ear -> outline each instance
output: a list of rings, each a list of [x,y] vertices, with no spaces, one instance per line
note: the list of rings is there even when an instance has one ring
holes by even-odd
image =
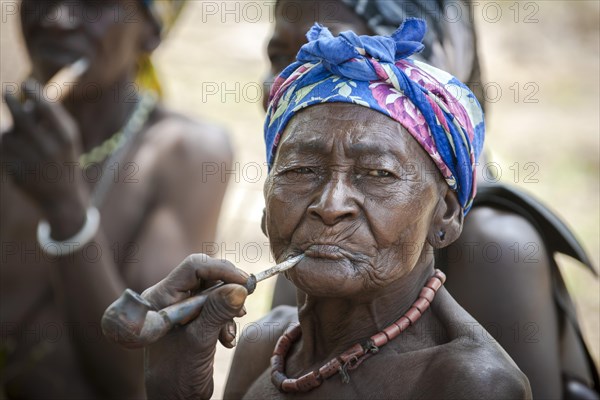
[[[268,233],[266,227],[266,210],[264,207],[263,210],[261,221],[261,229],[264,235],[268,238]]]
[[[462,231],[463,221],[464,217],[462,208],[454,191],[450,190],[449,186],[445,186],[445,193],[440,198],[436,207],[428,234],[427,239],[434,249],[444,248],[459,238]]]

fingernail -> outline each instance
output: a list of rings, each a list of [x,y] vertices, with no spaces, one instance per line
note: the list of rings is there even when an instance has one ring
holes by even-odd
[[[239,318],[240,318],[245,316],[246,314],[246,310],[242,308],[242,309],[239,310],[237,315],[235,316]]]
[[[246,279],[248,279],[250,275],[244,271],[240,269],[238,269],[239,274],[243,276]]]
[[[247,295],[247,291],[244,287],[239,285],[234,285],[228,292],[224,294],[226,300],[232,308],[237,308],[242,306],[245,300]]]
[[[227,330],[229,334],[235,338],[235,327],[233,325],[229,324],[227,326]]]

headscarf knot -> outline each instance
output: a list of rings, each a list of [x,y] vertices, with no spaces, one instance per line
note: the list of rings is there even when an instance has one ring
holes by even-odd
[[[306,36],[309,42],[300,49],[297,56],[297,60],[302,63],[321,62],[326,69],[336,75],[355,80],[366,81],[377,79],[380,75],[373,63],[393,63],[398,60],[406,58],[423,50],[424,46],[421,42],[426,32],[426,25],[424,21],[416,18],[409,18],[390,36],[377,36],[357,35],[351,31],[343,32],[335,38],[327,28],[317,23],[309,31]]]

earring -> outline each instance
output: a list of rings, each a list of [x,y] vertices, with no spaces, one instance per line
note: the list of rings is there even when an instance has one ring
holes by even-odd
[[[441,230],[438,232],[438,236],[440,240],[440,241],[444,241],[445,237],[445,231]]]

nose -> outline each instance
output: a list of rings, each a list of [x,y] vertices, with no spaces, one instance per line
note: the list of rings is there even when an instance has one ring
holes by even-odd
[[[42,17],[41,26],[45,28],[52,28],[66,30],[76,29],[81,24],[81,14],[83,5],[78,3],[72,2],[59,1],[50,5]]]
[[[313,218],[317,218],[327,225],[334,225],[342,221],[351,220],[355,219],[358,215],[359,211],[359,203],[353,187],[346,180],[342,174],[333,177],[327,182],[323,186],[315,201],[308,207],[308,214]]]

